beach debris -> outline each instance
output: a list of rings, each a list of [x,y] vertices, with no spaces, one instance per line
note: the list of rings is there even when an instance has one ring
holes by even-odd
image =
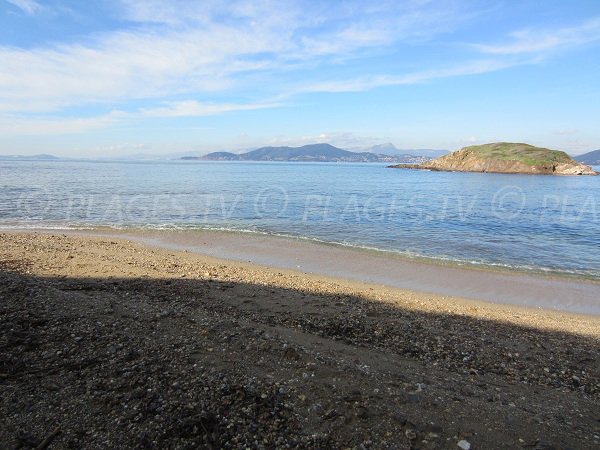
[[[406,430],[405,431],[405,436],[411,441],[416,439],[417,437],[417,435],[415,431],[411,428]]]
[[[468,441],[464,440],[460,440],[457,444],[457,446],[461,448],[463,450],[470,450],[471,446],[471,445]]]
[[[57,427],[34,449],[37,450],[43,450],[47,448],[52,442],[55,438],[61,432],[61,428]]]

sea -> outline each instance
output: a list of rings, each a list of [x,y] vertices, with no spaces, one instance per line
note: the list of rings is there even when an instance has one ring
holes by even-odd
[[[583,176],[577,177],[438,172],[388,168],[383,164],[367,163],[230,162],[172,161],[0,160],[0,229],[91,229],[100,228],[135,230],[212,230],[280,236],[397,255],[408,258],[468,266],[479,266],[529,272],[539,272],[600,280],[600,177]]]

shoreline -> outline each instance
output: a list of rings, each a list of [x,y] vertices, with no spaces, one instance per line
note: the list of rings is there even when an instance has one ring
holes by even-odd
[[[281,233],[259,230],[229,228],[223,227],[201,227],[140,225],[124,226],[96,225],[81,225],[70,224],[66,225],[45,226],[0,225],[0,232],[19,232],[58,233],[62,232],[95,235],[106,235],[112,233],[116,235],[124,233],[129,235],[156,234],[187,234],[192,233],[237,236],[248,236],[252,237],[295,242],[340,249],[361,254],[371,254],[378,255],[384,258],[429,266],[454,268],[475,271],[522,275],[543,278],[550,278],[569,281],[591,283],[600,285],[600,274],[554,268],[463,260],[440,256],[430,256],[403,251],[342,242],[329,241],[314,237]]]
[[[16,239],[53,241],[54,240],[74,240],[87,254],[87,248],[99,245],[118,245],[130,252],[146,254],[151,259],[156,258],[164,264],[171,259],[181,259],[191,271],[186,273],[176,272],[175,279],[214,279],[214,269],[204,273],[194,268],[207,266],[234,271],[242,279],[251,278],[254,283],[258,273],[261,285],[289,289],[289,284],[281,280],[310,285],[315,292],[344,291],[368,300],[393,305],[399,305],[410,310],[431,313],[454,314],[480,320],[491,320],[519,326],[527,326],[542,330],[572,333],[600,340],[600,315],[560,309],[545,308],[522,304],[509,304],[491,301],[480,298],[433,292],[383,284],[364,278],[358,279],[317,271],[304,271],[297,267],[288,267],[256,260],[241,259],[212,254],[222,248],[213,244],[209,251],[191,248],[186,240],[184,246],[175,242],[156,242],[156,234],[164,237],[162,232],[148,235],[137,233],[102,233],[97,230],[93,232],[53,233],[41,232],[8,232],[0,230],[0,241],[4,235]],[[46,262],[41,271],[36,269],[36,274],[43,277],[68,277],[73,275],[84,278],[102,277],[107,276],[109,280],[121,276],[125,278],[135,276],[145,279],[152,279],[152,272],[158,273],[161,279],[168,276],[155,261],[149,261],[150,272],[139,271],[123,272],[123,267],[104,264],[94,269],[97,256],[86,256],[82,262],[74,265],[68,254],[60,270],[52,270],[52,264]],[[208,237],[223,234],[225,238],[220,245],[231,245],[231,233],[207,232]],[[29,260],[25,251],[16,256],[16,261],[28,261],[32,267],[41,263]],[[258,243],[264,250],[264,242],[254,242],[247,250],[253,250]],[[410,268],[422,274],[422,266]],[[481,281],[480,273],[468,273]],[[64,259],[66,255],[55,255],[51,258]],[[51,256],[55,249],[44,249]],[[174,237],[181,237],[177,231]],[[290,252],[296,249],[287,247]]]
[[[59,230],[33,229],[3,230],[8,233],[32,233],[49,234],[58,233],[75,236],[110,237],[129,240],[157,248],[180,251],[185,251],[218,259],[224,262],[243,262],[261,266],[294,271],[300,274],[312,274],[428,294],[468,299],[484,303],[587,315],[600,316],[600,283],[592,280],[565,277],[548,274],[533,274],[509,270],[464,266],[409,259],[398,255],[298,239],[269,235],[221,231],[179,230],[120,230],[96,228],[88,230],[63,229]]]

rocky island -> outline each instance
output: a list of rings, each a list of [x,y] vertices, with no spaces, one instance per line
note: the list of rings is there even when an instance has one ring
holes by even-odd
[[[417,165],[402,164],[389,166],[393,168],[405,168],[441,171],[481,172],[524,174],[569,175],[598,175],[593,169],[572,159],[565,152],[537,147],[522,143],[507,143],[503,142],[465,147],[459,150],[435,159]]]

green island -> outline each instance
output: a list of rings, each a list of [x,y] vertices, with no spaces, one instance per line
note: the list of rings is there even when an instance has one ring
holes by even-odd
[[[559,175],[598,175],[592,168],[574,160],[563,151],[554,150],[538,147],[523,143],[513,143],[501,142],[465,147],[449,154],[420,164],[401,164],[388,166],[394,168],[403,168],[444,171],[508,173]]]

